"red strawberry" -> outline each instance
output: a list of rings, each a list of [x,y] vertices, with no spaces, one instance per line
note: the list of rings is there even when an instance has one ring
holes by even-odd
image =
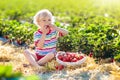
[[[17,40],[17,42],[20,46],[22,43],[22,41],[21,40]]]
[[[74,58],[73,57],[72,62],[77,62],[77,60],[78,59]]]
[[[77,58],[78,61],[79,59],[79,54],[78,56],[76,53],[75,58]]]
[[[46,25],[46,29],[49,28],[49,25]]]
[[[89,54],[89,57],[93,57],[93,53],[91,51]]]
[[[80,56],[79,59],[80,60],[84,58],[83,56]]]
[[[6,35],[3,37],[6,39],[10,38]]]
[[[55,66],[56,70],[58,70],[58,66]]]
[[[73,53],[70,55],[74,58],[75,57],[75,53]]]
[[[65,67],[62,65],[61,65],[57,68],[60,70],[61,70]]]
[[[70,58],[71,56],[72,55],[68,54],[67,57]]]
[[[70,52],[66,52],[66,55],[70,55]]]
[[[58,59],[63,60],[63,56],[61,54],[60,56],[59,54]]]
[[[65,54],[63,54],[63,57],[67,57],[67,55]]]
[[[67,55],[66,60],[68,62],[70,62],[70,59]]]
[[[72,59],[74,58],[70,57],[69,62],[72,62]]]
[[[56,70],[61,70],[65,67],[62,65],[59,65],[55,66]]]
[[[111,58],[110,62],[114,62],[115,61],[114,58]]]
[[[67,62],[66,58],[62,58],[64,59],[62,60],[63,62]]]

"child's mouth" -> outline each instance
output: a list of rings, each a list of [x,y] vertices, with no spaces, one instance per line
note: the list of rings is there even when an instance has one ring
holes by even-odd
[[[49,25],[46,25],[46,29],[49,28]]]

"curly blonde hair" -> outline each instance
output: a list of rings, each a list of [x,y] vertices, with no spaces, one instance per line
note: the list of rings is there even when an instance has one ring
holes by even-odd
[[[54,22],[52,14],[49,10],[45,9],[42,10],[38,11],[35,15],[33,19],[33,23],[37,25],[38,27],[39,25],[38,26],[38,21],[39,21],[44,18],[46,17],[50,17],[53,23],[53,20]]]

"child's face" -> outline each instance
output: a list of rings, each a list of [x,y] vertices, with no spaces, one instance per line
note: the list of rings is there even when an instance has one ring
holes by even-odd
[[[38,23],[40,26],[41,27],[45,27],[43,26],[50,25],[52,23],[51,18],[52,17],[45,17],[41,19],[38,21]]]

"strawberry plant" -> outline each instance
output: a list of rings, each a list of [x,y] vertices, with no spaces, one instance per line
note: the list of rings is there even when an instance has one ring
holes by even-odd
[[[35,80],[39,80],[39,77],[35,75],[29,76],[24,77],[21,72],[13,72],[12,67],[13,66],[8,66],[0,65],[0,80],[22,80],[20,79],[25,80],[31,80],[31,78]]]

